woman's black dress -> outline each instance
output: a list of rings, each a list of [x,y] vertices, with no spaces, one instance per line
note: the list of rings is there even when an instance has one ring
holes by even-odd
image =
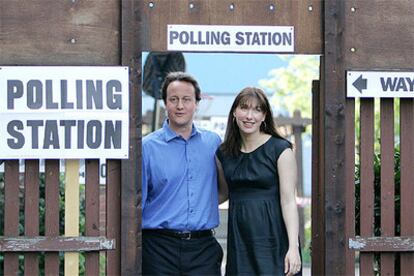
[[[277,168],[277,161],[281,153],[290,146],[289,142],[272,136],[269,140],[252,152],[248,153],[242,153],[236,158],[225,157],[220,150],[216,153],[221,162],[226,180],[229,186],[229,209],[227,254],[226,275],[284,275],[284,259],[288,249],[288,238],[286,228],[283,220],[280,202],[279,183]]]

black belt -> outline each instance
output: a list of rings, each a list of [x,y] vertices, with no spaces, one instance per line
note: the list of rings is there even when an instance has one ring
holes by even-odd
[[[172,237],[185,240],[195,239],[205,237],[210,237],[214,234],[213,230],[209,230],[191,231],[179,231],[164,229],[143,229],[142,231],[145,233],[155,233]]]

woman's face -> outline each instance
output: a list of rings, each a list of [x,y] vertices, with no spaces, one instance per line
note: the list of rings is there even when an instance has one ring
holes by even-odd
[[[260,127],[262,123],[265,119],[266,114],[261,108],[259,104],[257,99],[252,98],[244,103],[240,103],[237,107],[233,113],[233,115],[239,128],[241,133],[248,134],[257,133],[255,132],[260,132]]]

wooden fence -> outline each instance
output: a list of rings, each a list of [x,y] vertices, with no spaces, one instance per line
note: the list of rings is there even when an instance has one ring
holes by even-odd
[[[0,66],[32,65],[41,66],[129,66],[129,111],[130,131],[128,160],[107,160],[107,166],[105,191],[106,221],[105,225],[99,225],[99,207],[102,203],[99,194],[98,160],[86,160],[86,179],[84,205],[77,198],[79,189],[76,179],[77,161],[69,162],[63,176],[59,171],[59,160],[46,160],[44,176],[39,172],[39,160],[25,160],[24,176],[19,173],[19,165],[17,160],[4,161],[5,167],[3,187],[0,187],[0,198],[4,198],[4,205],[0,207],[0,211],[4,211],[4,230],[0,225],[0,268],[5,275],[33,275],[44,269],[45,275],[57,275],[61,272],[74,276],[80,267],[88,275],[98,275],[100,271],[110,275],[135,275],[140,273],[140,216],[139,188],[140,170],[141,103],[140,90],[141,66],[141,50],[140,45],[142,0],[74,0],[70,1],[54,0],[11,1],[1,1],[0,15]],[[65,195],[65,206],[60,206],[59,197]],[[40,219],[43,207],[45,215],[44,222]],[[84,225],[85,229],[80,232],[78,225]],[[42,184],[38,179],[44,179],[44,191]],[[84,212],[84,217],[77,215]],[[77,254],[82,251],[80,259]],[[105,230],[99,232],[100,227]]]
[[[99,160],[85,160],[85,176],[84,201],[78,199],[83,194],[79,188],[79,160],[70,160],[66,162],[66,173],[60,173],[59,160],[45,160],[45,173],[39,173],[39,160],[25,160],[24,173],[19,173],[19,164],[17,160],[5,161],[4,183],[4,232],[0,241],[0,249],[2,253],[4,266],[2,270],[5,275],[37,275],[43,270],[44,275],[58,275],[64,271],[66,275],[74,275],[84,268],[86,275],[99,275],[100,271],[105,272],[109,275],[118,275],[120,264],[120,171],[116,168],[121,161],[109,161],[107,166],[106,201],[106,222],[104,226],[100,218],[100,203]],[[79,264],[79,251],[84,253],[84,263]],[[81,225],[85,227],[83,233],[78,233]],[[60,258],[60,252],[65,252],[64,258]],[[44,261],[44,267],[40,266],[40,260]],[[64,207],[60,202],[64,196]],[[84,202],[84,206],[79,206],[80,202]],[[40,214],[39,210],[45,213]],[[44,217],[44,221],[39,220]]]
[[[359,210],[353,220],[349,221],[348,229],[349,243],[350,248],[359,252],[359,260],[361,275],[373,275],[377,273],[384,275],[410,275],[414,270],[414,170],[412,166],[414,159],[413,133],[414,111],[414,103],[412,99],[395,100],[400,102],[400,109],[395,111],[393,99],[382,99],[376,102],[372,99],[361,99],[358,110],[360,121],[360,133],[355,140],[359,146],[359,160],[349,158],[347,161],[350,175],[355,175],[354,164],[360,167],[360,180],[359,185],[355,185],[355,180],[350,177],[347,184],[347,207],[350,214],[355,214],[355,210]],[[380,113],[379,131],[375,129],[375,109]],[[355,100],[348,100],[347,105],[351,112],[355,111]],[[347,126],[347,133],[352,133],[356,126],[349,122]],[[400,133],[395,132],[395,121],[399,123]],[[354,137],[350,136],[348,143],[353,144]],[[374,163],[381,164],[379,172],[374,170],[380,167]],[[378,142],[379,152],[375,151]],[[379,132],[379,138],[374,134]],[[360,198],[359,203],[355,198]],[[353,150],[349,146],[348,150]]]

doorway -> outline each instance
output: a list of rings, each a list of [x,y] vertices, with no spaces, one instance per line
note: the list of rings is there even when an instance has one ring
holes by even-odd
[[[195,124],[199,127],[216,132],[223,141],[226,128],[228,112],[235,97],[241,89],[247,86],[256,86],[264,90],[271,104],[274,118],[280,132],[293,143],[298,164],[298,187],[297,204],[299,209],[300,223],[300,232],[304,270],[304,275],[310,275],[311,259],[311,224],[312,166],[312,82],[319,80],[320,63],[320,57],[316,55],[288,55],[266,54],[224,53],[181,53],[184,63],[184,70],[194,76],[200,84],[202,98],[194,120]],[[182,61],[172,61],[172,65],[165,64],[167,52],[142,52],[142,59],[143,78],[142,99],[143,136],[161,127],[165,118],[165,114],[163,102],[156,95],[151,87],[145,84],[150,82],[144,78],[165,76],[165,72],[154,73],[150,74],[145,71],[154,70],[154,63],[159,62],[155,69],[168,68],[182,63]],[[219,206],[220,210],[220,224],[216,231],[216,237],[226,253],[228,201]],[[161,57],[159,61],[154,60],[154,55]],[[222,264],[224,272],[225,256]]]

